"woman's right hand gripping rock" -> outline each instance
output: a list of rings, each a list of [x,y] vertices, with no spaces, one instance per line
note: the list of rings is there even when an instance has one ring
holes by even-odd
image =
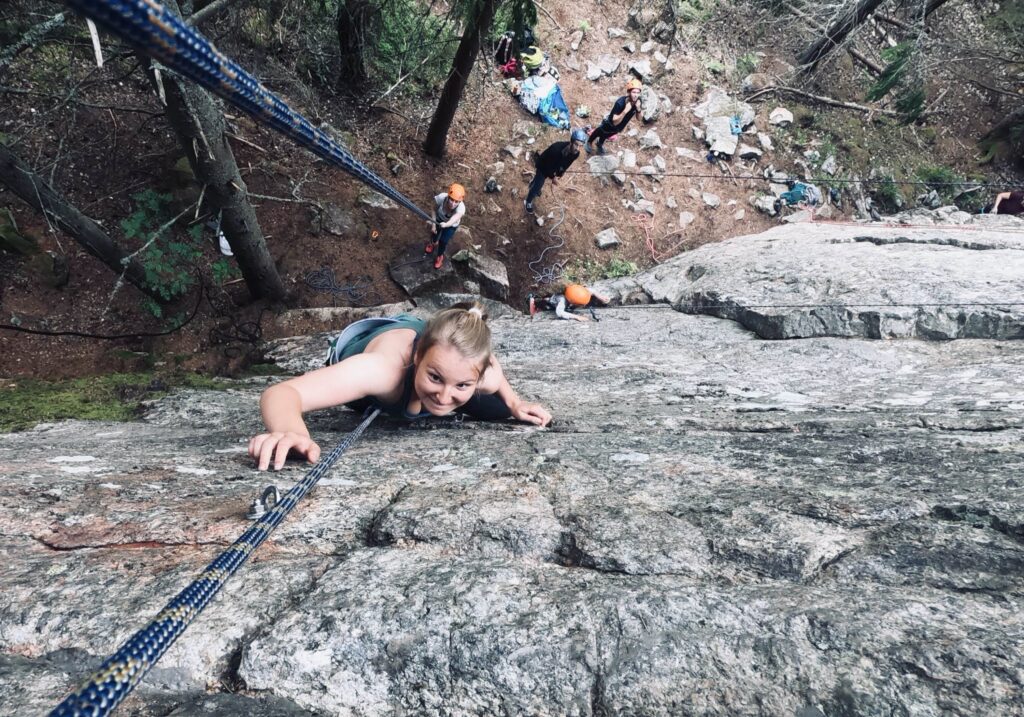
[[[249,441],[248,454],[258,461],[258,469],[262,471],[269,469],[272,459],[274,469],[279,470],[283,467],[290,451],[303,456],[311,463],[316,463],[320,457],[321,449],[309,436],[289,431],[290,432],[275,432],[259,434]]]

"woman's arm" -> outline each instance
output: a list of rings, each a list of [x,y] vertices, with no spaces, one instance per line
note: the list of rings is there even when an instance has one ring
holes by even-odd
[[[282,468],[290,450],[303,455],[311,462],[317,462],[321,449],[310,437],[302,416],[305,412],[343,404],[368,396],[386,394],[394,389],[401,377],[401,367],[387,356],[379,353],[365,353],[351,357],[331,366],[319,369],[270,387],[263,392],[260,401],[261,414],[268,431],[251,438],[249,445],[249,454],[258,460],[258,468],[265,471],[273,460],[275,470]]]
[[[540,404],[525,402],[520,399],[510,385],[496,356],[492,355],[490,363],[477,386],[477,392],[488,394],[497,394],[509,408],[513,417],[518,420],[546,427],[551,421],[551,414]]]
[[[1005,199],[1009,199],[1010,195],[1010,192],[1006,192],[1002,193],[998,193],[996,197],[992,207],[991,213],[998,213],[998,208],[1001,202]]]

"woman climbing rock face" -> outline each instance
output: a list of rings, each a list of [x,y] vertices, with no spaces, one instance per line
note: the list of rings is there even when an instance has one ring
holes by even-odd
[[[481,420],[503,420],[512,418],[543,427],[550,423],[551,415],[543,406],[521,400],[509,384],[497,358],[491,353],[491,334],[481,305],[466,303],[439,312],[427,322],[405,314],[391,319],[365,319],[347,328],[330,347],[327,366],[268,388],[261,396],[260,407],[267,431],[250,439],[248,450],[261,470],[282,468],[290,451],[314,463],[320,458],[320,448],[312,439],[302,417],[305,412],[343,404],[358,411],[374,406],[385,413],[406,419],[462,413]]]

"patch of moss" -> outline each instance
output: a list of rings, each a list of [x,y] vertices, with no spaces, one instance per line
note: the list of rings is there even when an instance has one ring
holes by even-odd
[[[228,388],[231,384],[204,376],[188,373],[164,374],[146,372],[115,374],[56,382],[24,379],[0,380],[0,433],[29,429],[38,423],[67,419],[115,421],[127,421],[135,416],[143,401],[161,397],[177,388],[195,388],[221,390]]]
[[[268,376],[285,375],[288,373],[275,363],[255,363],[250,365],[244,370],[243,374],[250,376]]]

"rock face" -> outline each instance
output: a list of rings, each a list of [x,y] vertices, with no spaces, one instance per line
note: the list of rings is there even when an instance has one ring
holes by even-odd
[[[517,316],[494,319],[495,348],[517,392],[548,405],[557,419],[550,429],[434,418],[412,424],[379,419],[254,555],[148,675],[121,711],[139,717],[162,715],[731,715],[1021,714],[1024,581],[1024,415],[1021,409],[1024,342],[871,340],[860,335],[943,337],[962,318],[961,335],[1021,336],[1021,307],[946,309],[922,306],[954,300],[997,301],[1022,296],[1022,234],[989,232],[981,221],[968,233],[949,228],[787,227],[694,250],[645,274],[600,287],[619,298],[648,304],[599,310],[599,324]],[[5,714],[44,714],[245,529],[248,504],[268,482],[286,490],[306,473],[301,463],[274,474],[254,472],[244,445],[260,428],[256,399],[270,378],[238,380],[230,391],[186,391],[156,402],[134,423],[63,422],[0,437],[5,588],[0,593],[0,703]],[[324,337],[279,341],[269,351],[288,372],[314,368],[323,357]],[[309,429],[326,451],[359,419],[339,408],[309,415]],[[806,335],[818,338],[767,342],[745,327],[763,325]],[[911,314],[857,304],[918,302]],[[830,313],[791,305],[814,303],[846,306]]]

